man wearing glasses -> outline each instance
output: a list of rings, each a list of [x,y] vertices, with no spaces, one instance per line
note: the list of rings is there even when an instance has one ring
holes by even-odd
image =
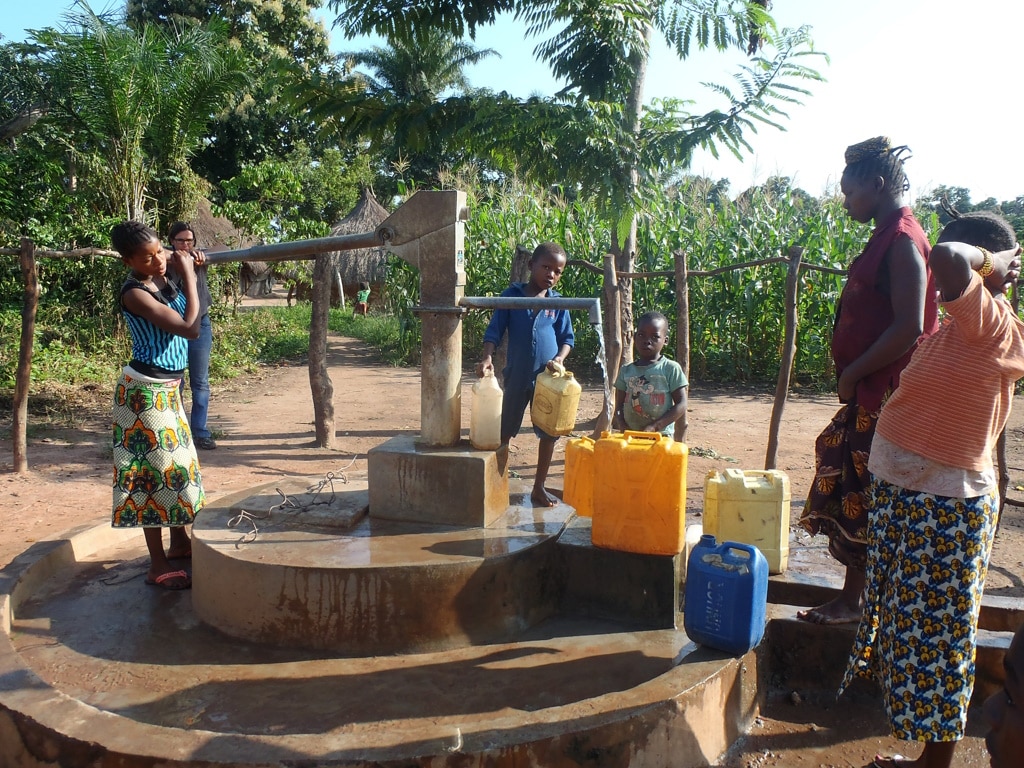
[[[194,231],[188,222],[174,222],[168,231],[172,250],[191,253],[194,261],[200,307],[200,333],[198,338],[188,342],[188,374],[191,396],[190,426],[194,443],[198,449],[213,450],[218,446],[207,427],[207,422],[210,398],[209,368],[212,345],[212,328],[209,316],[212,299],[208,286],[206,257],[202,250],[198,250]],[[172,279],[177,280],[177,275],[171,274]]]

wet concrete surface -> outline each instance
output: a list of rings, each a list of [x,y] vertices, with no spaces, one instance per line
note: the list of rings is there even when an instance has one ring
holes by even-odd
[[[486,528],[383,519],[368,515],[348,515],[333,526],[298,503],[269,511],[276,500],[301,501],[306,494],[276,484],[230,496],[207,508],[193,528],[193,608],[203,622],[239,639],[281,646],[331,650],[348,656],[431,651],[505,639],[516,635],[556,613],[565,579],[556,547],[559,535],[575,513],[567,505],[535,509],[516,493],[502,516]],[[356,511],[365,498],[366,480],[353,479],[334,495],[336,501],[353,498],[344,508]]]
[[[325,733],[351,724],[417,718],[434,720],[556,707],[634,688],[672,669],[689,644],[683,632],[626,632],[610,622],[551,621],[513,643],[478,646],[437,654],[353,658],[239,642],[200,623],[192,609],[190,591],[161,591],[143,582],[147,561],[133,546],[105,552],[101,559],[80,564],[21,606],[10,637],[19,655],[47,684],[91,706],[154,725],[238,733]]]
[[[144,584],[148,561],[141,538],[101,526],[83,532],[68,546],[41,543],[0,575],[6,593],[30,569],[23,593],[0,604],[0,617],[11,621],[0,658],[0,767],[135,768],[225,765],[410,766],[653,766],[864,765],[859,756],[873,749],[893,751],[879,701],[872,691],[837,702],[823,690],[837,673],[854,627],[818,627],[793,621],[794,607],[776,608],[767,643],[740,659],[694,645],[682,631],[560,614],[502,642],[473,643],[436,652],[357,655],[283,647],[232,638],[201,622],[193,606],[194,591],[169,591]],[[772,601],[813,604],[824,587],[795,573],[772,581]],[[468,551],[453,544],[434,551],[421,540],[415,558],[479,558],[485,536],[461,533],[476,542]],[[979,765],[978,719],[973,714],[962,764]],[[525,522],[524,538],[536,540],[538,530]],[[429,604],[430,593],[409,596]]]
[[[9,632],[0,642],[0,747],[24,756],[0,766],[86,768],[208,765],[259,766],[306,760],[322,766],[431,765],[514,765],[664,766],[683,753],[696,764],[708,764],[742,733],[756,710],[758,660],[753,652],[740,659],[694,645],[681,630],[560,613],[507,633],[504,639],[429,652],[348,654],[233,638],[202,621],[194,606],[198,590],[172,591],[145,584],[148,561],[141,536],[96,525],[60,543],[39,544],[1,573],[0,617],[9,621]],[[411,530],[352,537],[388,554],[364,559],[357,541],[332,542],[338,551],[356,551],[357,568],[435,568],[440,564],[477,566],[492,553],[511,570],[543,545],[554,546],[566,519],[556,509],[513,513],[505,531],[418,527],[402,548],[395,543]],[[232,529],[218,545],[248,559],[261,549],[245,547],[243,533]],[[340,533],[305,524],[298,537],[319,546]],[[235,597],[241,611],[260,596],[255,584],[241,583]],[[404,597],[429,607],[437,595],[427,588]],[[293,541],[286,561],[310,555]],[[229,579],[212,569],[198,579]],[[663,566],[657,572],[671,581],[677,572]],[[194,555],[206,544],[196,535]]]

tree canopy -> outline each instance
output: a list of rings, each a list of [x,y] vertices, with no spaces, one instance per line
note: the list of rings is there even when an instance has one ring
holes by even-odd
[[[245,70],[231,48],[222,44],[226,28],[215,22],[174,32],[148,25],[138,31],[94,13],[84,0],[79,1],[62,30],[46,29],[32,33],[33,54],[45,86],[37,90],[45,102],[43,121],[58,128],[54,134],[67,162],[68,187],[75,190],[78,173],[89,174],[89,192],[98,196],[111,214],[141,220],[146,219],[151,185],[158,179],[174,179],[178,186],[188,170],[187,161],[201,142],[214,105],[233,94],[246,80]]]
[[[244,165],[287,154],[301,144],[316,145],[318,129],[301,115],[281,108],[279,95],[286,81],[298,74],[316,71],[329,67],[331,59],[326,28],[312,13],[319,5],[318,0],[247,0],[243,2],[226,2],[222,0],[127,0],[127,21],[136,30],[153,25],[161,29],[179,31],[220,19],[226,30],[226,44],[242,57],[250,79],[248,87],[217,104],[216,120],[194,162],[195,170],[214,185],[239,174]]]
[[[821,78],[804,60],[814,53],[807,28],[779,31],[762,3],[736,0],[438,0],[428,3],[405,0],[329,0],[328,6],[339,13],[334,23],[348,36],[374,32],[395,40],[407,40],[431,27],[458,38],[472,37],[480,26],[493,24],[502,12],[525,20],[530,38],[541,38],[533,51],[566,85],[551,98],[516,99],[508,94],[475,94],[443,100],[422,116],[433,130],[506,170],[516,169],[544,186],[557,184],[596,203],[609,225],[609,249],[618,254],[618,270],[631,273],[636,246],[636,224],[645,186],[649,189],[674,169],[688,166],[694,150],[703,146],[716,155],[720,146],[736,154],[751,148],[747,135],[762,125],[782,127],[786,108],[809,94],[802,84]],[[699,114],[689,113],[683,100],[644,105],[644,90],[650,42],[657,31],[682,60],[699,49],[738,50],[753,53],[732,87],[712,86],[726,107]],[[632,328],[631,285],[623,282],[623,328]],[[622,354],[629,354],[630,331],[626,331]],[[329,101],[318,108],[330,113]],[[348,112],[342,120],[354,121]]]

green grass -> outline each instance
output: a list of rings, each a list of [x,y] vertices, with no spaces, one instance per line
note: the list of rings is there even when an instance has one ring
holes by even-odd
[[[342,335],[360,339],[378,350],[381,360],[389,365],[398,366],[410,363],[403,351],[401,341],[400,324],[398,318],[377,312],[364,316],[354,316],[351,307],[344,309],[331,309],[328,326],[331,331]]]

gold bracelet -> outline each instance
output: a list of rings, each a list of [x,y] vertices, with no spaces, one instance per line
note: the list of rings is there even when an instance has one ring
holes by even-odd
[[[981,267],[977,270],[980,277],[985,278],[992,274],[994,270],[992,255],[988,250],[980,246],[976,246],[983,256],[983,261]]]

